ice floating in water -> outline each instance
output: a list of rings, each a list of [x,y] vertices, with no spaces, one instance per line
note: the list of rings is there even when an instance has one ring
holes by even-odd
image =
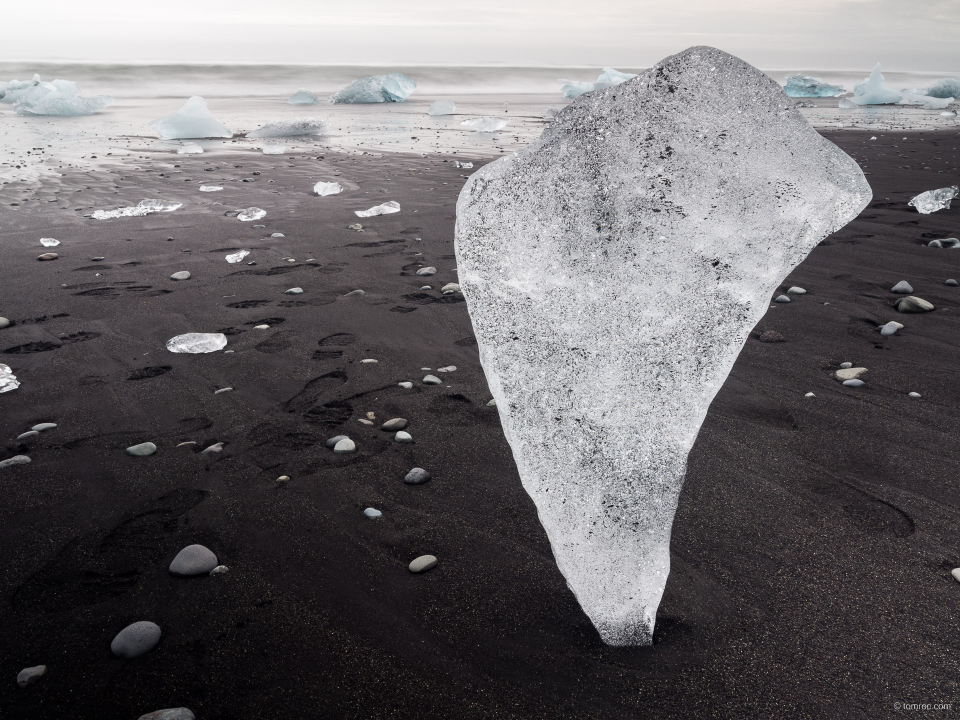
[[[926,88],[925,93],[928,96],[938,98],[956,98],[960,99],[960,80],[952,78],[946,78],[935,82]]]
[[[191,96],[179,110],[163,118],[153,121],[149,125],[162,137],[166,139],[197,138],[229,138],[233,135],[231,131],[214,119],[208,109],[205,99],[199,96]]]
[[[370,76],[358,79],[329,98],[330,103],[364,103],[403,102],[413,91],[416,87],[416,83],[404,75],[397,72],[386,75]]]
[[[184,143],[178,147],[177,152],[179,154],[202,154],[204,151],[201,145],[197,143]]]
[[[10,367],[4,364],[0,363],[0,393],[8,392],[17,389],[20,385],[20,384]]]
[[[455,167],[458,168],[468,169],[473,168],[473,162],[465,162],[455,161]]]
[[[796,74],[787,77],[787,81],[784,90],[789,97],[836,97],[846,92],[845,88],[839,86],[826,83],[820,78]]]
[[[462,121],[461,125],[469,127],[478,132],[495,132],[500,130],[505,127],[508,123],[507,119],[488,117],[481,117]]]
[[[239,212],[237,219],[244,222],[255,221],[263,218],[266,214],[265,210],[255,207],[250,207]]]
[[[32,81],[23,82],[15,80],[8,83],[0,83],[0,99],[6,102],[13,102],[15,111],[18,115],[47,116],[76,116],[93,114],[110,105],[114,101],[110,96],[82,97],[76,83],[58,78],[50,82],[42,82],[39,75],[35,75]]]
[[[98,210],[92,213],[92,218],[100,220],[124,217],[138,217],[157,212],[171,212],[176,210],[182,206],[182,203],[172,202],[166,202],[154,199],[143,199],[138,205],[130,207],[124,207],[109,211],[103,210]]]
[[[657,609],[669,574],[671,528],[689,453],[708,410],[751,331],[768,311],[768,298],[818,242],[856,217],[872,195],[858,164],[812,128],[772,79],[740,60],[713,48],[696,47],[664,60],[628,84],[580,97],[546,128],[536,142],[471,174],[458,199],[455,246],[461,289],[467,301],[482,365],[524,486],[535,503],[561,572],[605,642],[614,645],[651,644]]]
[[[950,208],[952,200],[960,195],[960,186],[952,186],[924,192],[914,197],[908,202],[908,206],[915,207],[918,213],[925,214],[930,214],[936,211]]]
[[[561,89],[562,96],[572,99],[586,92],[612,87],[619,84],[636,77],[636,75],[624,73],[618,71],[612,68],[604,68],[603,72],[599,75],[597,81],[593,83],[567,80],[557,80],[564,85]]]
[[[40,241],[42,246],[47,247],[54,247],[60,245],[60,241],[53,238],[41,238]]]
[[[288,103],[292,105],[302,105],[315,104],[319,102],[319,99],[316,94],[306,89],[301,88],[288,99]]]
[[[893,104],[899,103],[902,98],[902,94],[886,86],[881,70],[881,65],[878,61],[869,77],[854,85],[854,96],[851,101],[859,105]]]
[[[385,203],[363,211],[355,211],[355,215],[359,217],[369,217],[395,213],[401,210],[400,204],[395,201],[389,201]]]
[[[456,109],[456,104],[450,100],[437,100],[432,104],[428,110],[428,114],[433,116],[454,114]]]
[[[325,122],[316,118],[303,117],[286,120],[280,120],[271,122],[256,130],[246,134],[247,138],[278,138],[320,135],[326,133],[328,129]]]
[[[246,257],[250,254],[250,251],[245,250],[241,250],[237,252],[224,257],[228,263],[235,264],[240,262]]]
[[[262,150],[263,154],[277,155],[285,153],[286,149],[285,144],[273,142],[275,143],[263,143]]]
[[[222,191],[224,188],[221,186],[210,186],[202,185],[199,187],[199,191],[204,192],[213,192]]]
[[[216,352],[227,346],[227,337],[221,333],[188,333],[169,339],[166,344],[166,349],[175,353],[187,353],[194,354]]]
[[[343,191],[343,186],[338,182],[319,182],[314,185],[313,192],[320,197],[338,194]]]

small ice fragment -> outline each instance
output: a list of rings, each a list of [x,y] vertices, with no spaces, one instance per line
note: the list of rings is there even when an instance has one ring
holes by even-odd
[[[285,236],[284,234],[280,233],[272,233],[270,237],[273,238],[284,238]]]
[[[263,218],[266,214],[265,210],[255,207],[251,207],[243,210],[237,215],[237,219],[244,222],[255,221]]]
[[[881,65],[878,61],[869,77],[860,82],[855,84],[852,102],[858,105],[894,104],[900,102],[903,98],[902,94],[886,86],[881,70]]]
[[[344,188],[339,182],[317,182],[314,186],[313,190],[316,195],[321,197],[333,195],[341,193]]]
[[[221,333],[189,333],[176,336],[167,341],[166,348],[169,352],[194,354],[215,352],[227,346],[227,337]]]
[[[268,123],[260,128],[247,134],[247,138],[278,138],[304,136],[312,136],[325,134],[328,130],[326,123],[319,119],[307,117],[279,120]]]
[[[915,207],[918,213],[925,214],[930,214],[936,211],[950,208],[951,201],[960,194],[960,186],[952,186],[924,192],[914,197],[908,202],[908,206]]]
[[[363,211],[355,211],[355,215],[359,217],[369,217],[395,213],[401,210],[400,204],[395,201],[389,201],[385,203]]]
[[[286,146],[282,143],[264,143],[262,146],[262,150],[263,154],[278,155],[284,154],[286,151]]]
[[[956,238],[945,238],[941,239],[934,239],[927,244],[928,247],[952,249],[960,249],[960,239]]]
[[[41,238],[40,241],[42,246],[47,247],[54,247],[60,245],[60,241],[53,238]]]
[[[432,104],[428,110],[428,114],[433,116],[444,115],[451,115],[455,113],[456,105],[452,100],[437,100]]]
[[[183,144],[178,147],[177,152],[179,154],[202,154],[204,151],[201,145],[197,143],[188,142]]]
[[[854,109],[860,107],[857,103],[852,100],[848,98],[841,98],[838,103],[839,109]]]
[[[250,251],[245,250],[241,250],[237,252],[226,256],[225,255],[226,262],[233,264],[241,262],[242,260],[250,254]]]
[[[319,99],[316,94],[306,89],[301,88],[288,99],[288,103],[292,105],[302,105],[315,104],[319,102]]]
[[[416,83],[404,75],[397,72],[386,75],[370,76],[358,79],[327,99],[332,103],[364,103],[403,102],[413,91],[416,87]]]
[[[221,186],[213,186],[201,185],[198,189],[202,192],[213,192],[222,191],[224,188]]]
[[[465,162],[455,161],[455,168],[470,169],[474,166],[472,162]]]
[[[7,365],[0,363],[0,393],[8,392],[17,389],[20,385],[11,368]]]
[[[214,119],[208,109],[205,99],[199,96],[191,96],[179,110],[165,117],[153,121],[148,125],[153,129],[163,138],[168,139],[197,138],[230,138],[234,134],[223,125]]]
[[[508,123],[507,119],[487,117],[483,117],[465,120],[460,123],[478,132],[495,132],[500,130],[505,127]]]
[[[846,92],[845,88],[839,86],[826,83],[820,78],[797,74],[788,76],[784,90],[789,97],[836,97]]]
[[[170,202],[166,202],[155,199],[143,199],[138,205],[130,207],[124,207],[109,211],[103,210],[94,211],[90,217],[100,220],[124,217],[138,217],[157,212],[171,212],[176,210],[182,206],[182,203]]]

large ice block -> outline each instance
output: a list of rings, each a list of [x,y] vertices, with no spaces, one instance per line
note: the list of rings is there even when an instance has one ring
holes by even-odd
[[[937,211],[950,208],[952,200],[960,196],[960,186],[951,186],[923,192],[909,200],[908,205],[915,208],[919,214],[930,214]]]
[[[953,78],[945,78],[935,82],[926,88],[926,95],[937,98],[955,98],[960,99],[960,80]]]
[[[855,84],[853,102],[858,105],[897,104],[902,100],[902,94],[888,87],[882,74],[881,64],[878,62],[869,77],[860,82]]]
[[[847,92],[842,86],[834,85],[825,82],[821,79],[816,77],[795,74],[787,77],[787,81],[784,90],[789,97],[835,97]]]
[[[386,75],[370,76],[358,79],[329,98],[330,103],[364,103],[403,102],[413,91],[416,87],[416,83],[408,77],[399,73],[393,73]]]
[[[165,117],[148,123],[162,138],[169,139],[196,138],[230,138],[234,134],[223,125],[214,119],[207,106],[205,99],[199,96],[191,96],[179,110]]]
[[[695,47],[662,61],[630,82],[581,96],[556,117],[534,144],[477,170],[466,182],[458,200],[455,245],[459,280],[475,331],[482,365],[525,489],[533,499],[563,576],[605,642],[614,645],[649,645],[669,569],[671,528],[689,453],[709,407],[751,331],[767,311],[772,292],[822,239],[851,221],[870,200],[871,190],[856,162],[810,126],[776,82],[740,59],[710,47]]]
[[[14,103],[14,109],[17,114],[27,116],[76,116],[93,114],[109,106],[114,101],[110,96],[82,97],[76,83],[61,79],[56,79],[50,82],[42,82],[39,75],[35,75],[33,81],[23,82],[15,80],[5,84],[0,84],[1,100]]]
[[[273,121],[252,132],[247,133],[246,138],[275,138],[322,135],[328,131],[326,123],[320,119],[307,117],[297,118]]]

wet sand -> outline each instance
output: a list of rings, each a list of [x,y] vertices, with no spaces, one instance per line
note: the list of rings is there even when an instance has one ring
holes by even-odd
[[[821,244],[785,282],[809,292],[770,310],[746,344],[695,444],[674,528],[672,566],[652,648],[605,648],[567,589],[519,478],[486,389],[463,297],[437,291],[456,279],[453,240],[456,197],[468,171],[455,168],[454,157],[219,154],[134,158],[142,170],[70,172],[0,209],[0,314],[16,322],[0,332],[0,361],[11,366],[23,386],[0,396],[1,459],[27,453],[32,464],[0,470],[0,535],[5,559],[0,577],[0,708],[14,718],[133,718],[158,708],[188,706],[201,718],[542,718],[889,717],[896,702],[960,702],[958,585],[949,572],[960,564],[959,411],[960,290],[942,282],[960,276],[960,252],[922,247],[930,238],[960,236],[960,207],[923,217],[905,204],[914,193],[958,182],[958,133],[842,133],[828,135],[863,164],[876,196],[860,218]],[[151,619],[164,630],[157,649],[134,661],[113,658],[109,642],[124,625]],[[175,553],[191,542],[207,545],[230,572],[184,580],[166,572]],[[194,331],[228,333],[230,354],[174,355],[163,348],[167,338]],[[104,221],[83,218],[93,210],[134,204],[145,197],[185,202],[176,212]],[[937,311],[923,315],[899,315],[889,288],[905,278]],[[844,360],[869,369],[863,389],[844,388],[831,375]],[[378,425],[392,417],[407,417],[414,444],[398,445]],[[49,674],[25,690],[12,682],[19,669],[43,663]],[[323,441],[347,433],[359,446],[355,455],[335,456]],[[363,220],[352,213],[391,199],[402,212]],[[61,239],[56,262],[37,262],[40,236]],[[309,191],[318,180],[343,182],[344,194],[320,199]],[[406,570],[412,558],[437,555],[439,567],[420,576]],[[264,221],[241,223],[230,214],[252,205],[268,210]],[[130,458],[123,448],[148,440],[160,447],[152,457]],[[15,436],[47,420],[59,426],[22,445]],[[406,486],[401,479],[415,465],[434,475],[426,485]],[[895,318],[906,328],[883,339],[875,327]],[[758,343],[763,330],[781,332],[786,343]],[[239,248],[252,254],[236,266],[223,258]],[[223,453],[203,457],[198,450],[223,441]],[[198,184],[224,185],[222,193],[199,193]],[[444,379],[441,386],[422,385],[428,371]],[[361,514],[370,505],[384,512],[375,522]],[[421,265],[439,269],[431,278],[414,275]],[[167,279],[181,269],[193,273],[187,282]]]

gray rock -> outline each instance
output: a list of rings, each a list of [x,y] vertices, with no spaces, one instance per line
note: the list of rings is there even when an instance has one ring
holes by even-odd
[[[223,450],[224,444],[223,442],[218,442],[209,446],[200,452],[201,455],[210,455],[221,452]]]
[[[380,429],[387,431],[395,431],[404,429],[408,425],[408,421],[403,418],[393,418],[383,423]]]
[[[423,555],[412,561],[409,565],[410,572],[415,573],[422,573],[430,570],[437,566],[438,562],[437,557],[430,555]]]
[[[796,286],[791,286],[787,291],[788,295],[789,294],[799,295],[806,294],[807,291],[803,288]]]
[[[17,683],[20,688],[26,687],[36,682],[47,673],[47,665],[39,665],[37,666],[25,668],[18,673],[17,678]]]
[[[127,626],[116,635],[111,644],[111,651],[118,657],[129,659],[141,656],[153,649],[159,641],[161,636],[161,630],[155,623],[148,621],[139,621]]]
[[[38,437],[40,433],[37,431],[32,430],[23,433],[16,437],[17,441],[24,441],[33,438]]]
[[[880,335],[887,336],[894,335],[897,331],[903,327],[903,325],[894,321],[891,321],[880,327]]]
[[[443,373],[453,372],[457,370],[457,366],[453,365],[443,367],[439,367],[437,371]]]
[[[127,453],[132,456],[143,457],[153,455],[157,450],[157,446],[151,442],[146,442],[125,448]]]
[[[415,485],[424,484],[432,478],[431,474],[423,468],[415,467],[407,473],[404,479],[404,484]]]
[[[448,283],[441,288],[441,292],[445,294],[453,293],[461,291],[461,286],[457,283]]]
[[[345,438],[337,442],[332,451],[336,454],[350,454],[356,451],[356,444],[349,438]]]
[[[284,294],[292,295],[296,295],[303,294],[304,290],[299,287],[294,287],[284,291]]]
[[[17,455],[5,460],[0,461],[0,469],[2,469],[18,465],[28,464],[32,461],[28,456],[22,455]]]
[[[852,366],[854,365],[850,362],[842,362],[839,367],[842,369],[846,369],[854,367]]]
[[[857,379],[847,379],[849,380],[844,380],[842,384],[847,387],[852,387],[856,388],[865,385],[864,381]]]
[[[59,256],[58,253],[51,252],[49,253],[44,253],[38,256],[38,261],[49,261],[58,259]]]
[[[855,379],[860,375],[868,371],[865,367],[857,367],[855,368],[852,367],[848,368],[843,368],[835,372],[835,376],[838,380],[845,381]]]
[[[195,720],[195,716],[193,712],[187,708],[182,707],[158,710],[143,715],[137,720]]]
[[[177,281],[187,280],[191,278],[191,273],[187,271],[179,271],[172,274],[169,279]]]
[[[6,327],[10,326],[11,322],[10,320],[4,317],[0,317],[0,329],[6,328]]]
[[[398,431],[394,437],[394,441],[398,443],[412,443],[413,439],[411,435],[404,431]]]
[[[203,545],[193,544],[184,548],[178,553],[169,566],[169,572],[174,575],[181,576],[193,576],[210,573],[218,564],[218,560],[215,554]]]
[[[332,449],[342,440],[349,438],[345,435],[338,435],[328,439],[325,443],[325,447]]]
[[[913,291],[913,287],[906,281],[899,281],[896,285],[891,288],[890,292],[900,294],[911,294]]]
[[[404,388],[405,389],[410,389],[413,387],[413,383],[408,381],[404,381],[397,384],[399,385],[399,386]]]
[[[957,280],[953,279],[948,279],[943,283],[946,285],[952,287],[956,287],[959,285],[958,284]]]
[[[786,295],[781,294],[774,299],[774,302],[779,303],[787,303],[791,302],[791,299]]]
[[[365,291],[361,290],[362,289],[358,289],[345,294],[344,297],[346,297],[361,296],[365,294]]]
[[[40,423],[35,425],[31,427],[31,430],[39,432],[43,432],[50,429],[56,428],[58,424],[54,423],[46,422],[48,423]]]
[[[416,276],[431,276],[437,273],[437,268],[430,266],[432,267],[425,267],[420,269],[416,271]]]
[[[442,381],[434,375],[427,374],[422,380],[423,384],[428,385],[438,385],[442,384]]]
[[[210,570],[209,574],[210,576],[227,573],[229,571],[229,567],[225,565],[218,565],[211,570]]]
[[[911,392],[907,394],[909,395],[908,396],[912,398],[920,398],[921,396],[922,395],[916,392]]]
[[[921,313],[933,311],[935,308],[931,303],[921,298],[911,295],[900,299],[894,304],[894,308],[900,312],[905,313]]]
[[[366,508],[363,512],[364,516],[370,519],[377,519],[382,516],[382,512],[374,508]]]

